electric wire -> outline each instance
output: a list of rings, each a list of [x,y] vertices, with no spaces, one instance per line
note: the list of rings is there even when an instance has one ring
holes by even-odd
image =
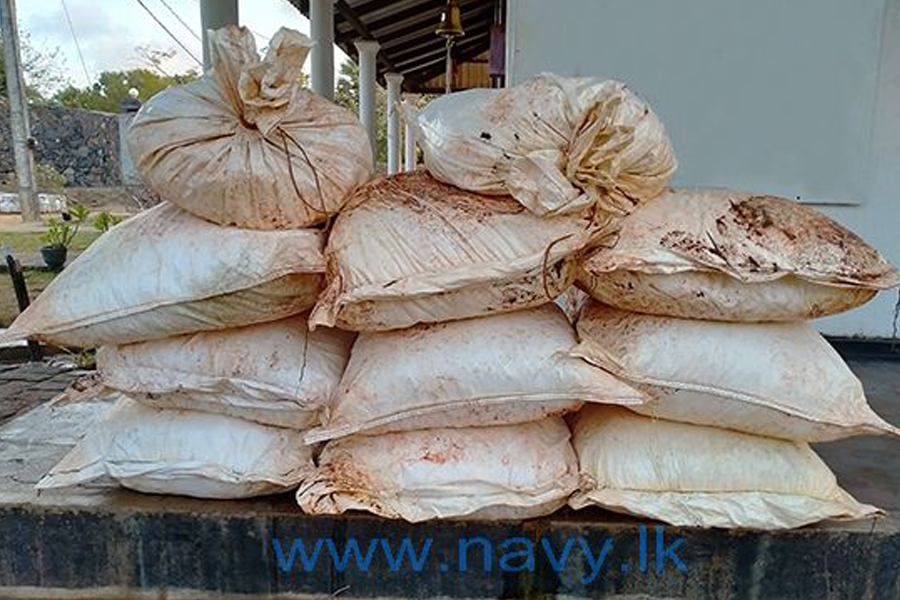
[[[135,0],[154,20],[196,63],[201,66],[203,63],[184,45],[178,37],[174,35],[164,23],[144,4],[143,0]]]
[[[65,0],[60,0],[68,26],[74,42],[76,49],[86,80],[86,85],[91,86],[91,77],[86,65],[78,39],[73,26]]]

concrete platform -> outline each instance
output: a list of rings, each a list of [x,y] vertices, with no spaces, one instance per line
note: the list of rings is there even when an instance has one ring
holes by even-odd
[[[32,486],[108,406],[108,399],[87,403],[42,405],[0,427],[0,597],[60,598],[359,597],[545,598],[554,597],[677,598],[879,598],[900,599],[900,441],[883,438],[858,438],[817,446],[846,489],[862,501],[877,504],[890,513],[885,519],[849,523],[829,523],[781,533],[705,530],[664,527],[598,510],[562,511],[549,518],[520,522],[441,522],[413,525],[357,514],[341,518],[311,518],[300,514],[289,495],[239,502],[213,502],[163,496],[142,495],[108,487],[36,494]],[[873,407],[891,422],[900,423],[900,361],[856,360],[849,363],[865,384]],[[307,570],[299,560],[286,571],[282,565],[296,537],[303,540],[310,554],[317,540],[331,540],[340,553],[354,537],[364,554],[373,539],[378,549],[367,571],[352,561],[346,569],[339,569],[325,553]],[[385,538],[397,547],[408,537],[418,553],[431,540],[430,558],[417,571],[408,561],[393,571],[377,545]],[[546,543],[558,557],[568,540],[579,540],[598,557],[604,544],[611,544],[603,567],[594,574],[589,559],[575,546],[564,569],[556,571],[542,549]],[[526,538],[535,548],[535,566],[515,573],[500,567],[500,554],[521,551],[523,542],[512,538]],[[663,550],[682,538],[675,552],[685,565],[683,571],[655,547],[660,538]],[[465,572],[460,563],[460,540],[484,539],[470,548]],[[484,570],[482,543],[493,548],[490,569]],[[523,566],[519,558],[506,562],[507,567]]]

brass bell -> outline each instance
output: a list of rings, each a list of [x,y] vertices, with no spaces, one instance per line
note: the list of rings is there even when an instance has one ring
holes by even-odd
[[[441,22],[435,32],[438,36],[448,38],[455,38],[465,35],[461,22],[461,13],[458,0],[448,0],[441,16]]]

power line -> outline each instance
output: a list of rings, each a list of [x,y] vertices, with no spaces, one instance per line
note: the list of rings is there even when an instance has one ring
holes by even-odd
[[[184,45],[148,7],[144,4],[143,0],[135,0],[154,20],[192,59],[199,65],[202,66],[202,62]]]
[[[191,34],[197,40],[202,42],[201,38],[178,14],[165,0],[159,0],[169,11]]]
[[[63,8],[65,17],[76,48],[77,53],[86,78],[86,85],[91,86],[91,78],[85,62],[83,56],[67,7],[65,0],[60,0]]]

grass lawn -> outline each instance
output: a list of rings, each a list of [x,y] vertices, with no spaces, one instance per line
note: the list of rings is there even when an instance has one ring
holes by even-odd
[[[13,254],[18,255],[25,253],[36,254],[40,252],[40,247],[44,245],[42,238],[42,234],[38,232],[6,232],[0,231],[0,247],[4,244],[8,244]],[[69,255],[75,255],[81,253],[94,241],[102,234],[92,228],[87,230],[78,232],[69,248]]]
[[[42,234],[38,232],[18,232],[0,231],[0,247],[5,244],[9,246],[13,254],[21,260],[24,254],[39,255],[40,248],[44,243],[41,238]],[[8,273],[0,273],[0,328],[7,328],[19,313],[18,306],[11,280]],[[25,268],[24,273],[29,296],[32,301],[46,288],[57,274],[49,271],[41,271]],[[82,252],[102,234],[91,228],[77,233],[69,249],[69,260]],[[32,257],[31,261],[40,260],[40,256],[36,258]]]
[[[9,326],[19,313],[18,306],[11,280],[7,273],[0,273],[3,282],[0,286],[0,327],[5,328]],[[25,270],[24,274],[29,295],[32,301],[36,298],[38,294],[46,288],[57,274],[47,271]]]

